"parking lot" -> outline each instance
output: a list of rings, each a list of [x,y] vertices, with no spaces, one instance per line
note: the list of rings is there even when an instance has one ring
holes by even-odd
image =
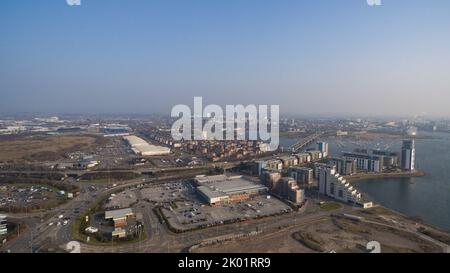
[[[255,218],[277,215],[292,212],[291,208],[281,201],[272,197],[269,198],[265,195],[259,195],[245,201],[237,203],[231,203],[213,207],[208,205],[198,197],[192,198],[192,196],[185,201],[178,201],[163,207],[161,211],[172,226],[180,230],[185,230],[208,227],[229,223],[237,222]]]
[[[162,206],[161,211],[171,226],[177,229],[186,230],[217,225],[249,219],[287,213],[291,212],[291,208],[281,201],[273,197],[266,195],[259,195],[243,202],[225,204],[213,207],[208,204],[198,194],[195,186],[188,182],[182,182],[168,183],[156,186],[151,186],[140,189],[140,196],[154,205]]]
[[[98,148],[95,153],[97,157],[95,158],[99,160],[99,164],[98,168],[103,169],[122,167],[127,167],[129,166],[127,162],[133,157],[132,151],[126,146],[121,137],[110,137],[108,144],[103,147]]]
[[[109,210],[123,208],[132,208],[138,210],[142,210],[142,201],[146,202],[150,208],[159,207],[162,214],[170,226],[178,230],[189,230],[208,227],[247,220],[257,218],[284,214],[293,211],[288,205],[278,199],[268,195],[259,195],[251,197],[249,200],[224,204],[217,206],[211,206],[198,194],[195,186],[187,181],[174,182],[157,185],[149,185],[139,188],[134,188],[128,189],[110,196],[104,207],[105,210]]]
[[[184,200],[193,192],[194,188],[191,184],[182,182],[177,182],[175,183],[167,183],[162,185],[146,187],[141,189],[140,191],[142,198],[151,202],[158,203],[162,203],[169,202],[177,200]]]
[[[135,190],[133,189],[127,189],[127,190],[120,192],[116,194],[111,194],[111,195],[108,199],[105,205],[105,209],[108,210],[113,209],[126,208],[130,207],[138,201]]]
[[[0,210],[11,212],[32,212],[33,210],[44,209],[57,205],[58,201],[61,201],[66,197],[58,195],[58,190],[48,186],[44,185],[18,184],[13,184],[11,185],[4,185],[0,186]]]

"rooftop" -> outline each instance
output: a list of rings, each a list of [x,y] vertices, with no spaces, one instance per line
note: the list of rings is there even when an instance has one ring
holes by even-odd
[[[125,208],[127,209],[122,209],[109,211],[105,211],[105,219],[118,218],[123,218],[127,216],[132,215],[133,213],[131,209],[132,208]]]
[[[144,155],[154,155],[165,154],[170,153],[170,148],[150,144],[146,141],[143,139],[133,135],[129,135],[131,136],[125,136],[123,137],[129,144],[132,148],[133,152]]]
[[[216,176],[208,176],[200,177],[200,182],[197,177],[197,181],[202,185],[198,187],[199,191],[211,198],[242,193],[247,192],[253,192],[258,191],[267,190],[267,187],[256,183],[241,176],[228,177],[224,175],[220,175]]]

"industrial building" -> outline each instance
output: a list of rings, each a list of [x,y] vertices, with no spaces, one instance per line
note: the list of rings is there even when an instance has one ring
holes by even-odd
[[[0,215],[0,236],[3,235],[7,234],[7,216],[5,215]]]
[[[318,169],[319,191],[320,193],[346,203],[351,203],[360,205],[364,208],[368,208],[372,207],[372,202],[367,202],[363,201],[361,197],[361,193],[351,186],[341,175],[337,173],[335,165],[329,165],[327,166],[321,165]]]
[[[262,194],[268,191],[267,187],[263,186],[241,176],[235,176],[229,177],[225,175],[208,176],[202,175],[196,177],[195,180],[197,184],[197,190],[200,196],[201,196],[211,205],[219,205],[223,203],[233,202],[247,200],[252,196]]]
[[[82,160],[74,164],[74,167],[78,169],[88,169],[96,167],[98,164],[99,166],[99,161],[93,160]]]
[[[108,137],[125,136],[129,135],[131,130],[128,126],[112,125],[108,126],[106,126],[99,129],[100,132],[104,134],[104,137]]]
[[[309,184],[311,184],[313,180],[313,170],[309,168],[296,166],[290,166],[288,170],[288,175],[292,178],[298,183]]]
[[[133,152],[138,155],[144,156],[148,156],[165,155],[170,154],[170,148],[160,146],[152,145],[147,142],[143,139],[133,135],[129,135],[131,136],[125,136],[123,137],[125,141],[129,144]]]
[[[413,139],[409,140],[404,140],[403,142],[401,156],[401,168],[404,170],[414,171],[415,169],[415,141],[416,140]]]

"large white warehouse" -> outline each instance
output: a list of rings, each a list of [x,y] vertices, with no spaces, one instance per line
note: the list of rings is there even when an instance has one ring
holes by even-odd
[[[125,141],[130,145],[134,153],[139,155],[146,156],[166,155],[170,153],[170,148],[160,146],[152,145],[147,142],[143,139],[133,135],[129,135],[131,136],[124,136]]]

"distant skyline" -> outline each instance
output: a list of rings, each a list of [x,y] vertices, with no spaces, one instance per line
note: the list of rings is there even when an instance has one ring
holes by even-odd
[[[450,4],[449,0],[383,0],[381,6],[370,7],[365,0],[286,0],[280,1],[270,0],[135,0],[131,1],[109,0],[82,0],[82,6],[68,6],[65,0],[1,0],[0,8],[0,113],[14,113],[149,114],[153,113],[170,114],[171,107],[177,104],[193,105],[193,96],[203,96],[205,104],[279,104],[281,114],[333,116],[411,116],[422,114],[432,117],[450,117]]]

